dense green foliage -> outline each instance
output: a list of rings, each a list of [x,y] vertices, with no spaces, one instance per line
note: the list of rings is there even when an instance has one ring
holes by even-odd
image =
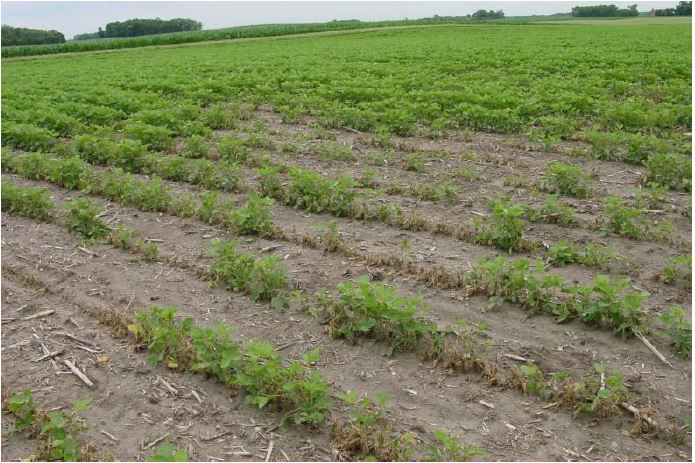
[[[339,284],[337,288],[340,294],[337,298],[324,297],[321,302],[321,313],[326,324],[330,326],[332,336],[343,337],[351,341],[360,336],[369,336],[389,342],[388,355],[392,355],[396,351],[413,349],[425,334],[432,332],[434,328],[416,317],[421,301],[419,297],[405,297],[397,295],[394,289],[384,285],[372,284],[364,277],[355,282],[347,281]]]
[[[654,16],[692,16],[692,1],[680,1],[678,5],[674,8],[670,8],[658,9],[654,10]]]
[[[609,5],[585,6],[576,6],[572,8],[572,16],[577,17],[623,17],[638,16],[637,5],[635,4],[631,5],[626,9],[619,9],[616,5],[613,4]]]
[[[65,38],[63,34],[55,30],[41,30],[25,28],[18,28],[6,25],[2,25],[1,33],[2,35],[2,47],[11,46],[27,45],[58,44],[65,43]]]
[[[50,150],[61,137],[91,136],[97,128],[105,135],[138,141],[148,150],[169,150],[180,136],[189,140],[188,157],[199,157],[206,147],[199,137],[209,137],[211,126],[230,126],[229,114],[241,119],[257,104],[267,104],[280,111],[290,106],[299,112],[297,117],[312,116],[324,127],[346,127],[383,134],[409,135],[430,127],[525,134],[533,126],[559,138],[591,142],[596,158],[629,160],[649,166],[644,181],[690,190],[690,141],[684,134],[691,123],[690,78],[690,30],[685,23],[660,26],[475,26],[440,26],[417,30],[385,30],[381,33],[296,39],[289,41],[259,41],[171,49],[140,50],[104,55],[74,56],[68,67],[63,59],[6,62],[3,74],[3,144],[31,150]],[[224,152],[228,160],[244,160],[246,146],[265,142],[257,137],[240,144],[231,138]],[[305,202],[312,211],[342,209],[342,205],[317,202],[303,191],[291,200]],[[296,179],[297,188],[309,178]]]
[[[472,18],[477,20],[498,19],[504,18],[504,12],[501,10],[494,11],[492,10],[487,11],[481,8],[471,15]]]
[[[10,213],[26,217],[33,218],[44,219],[49,217],[53,208],[53,205],[48,198],[49,193],[47,189],[27,187],[23,187],[10,183],[3,183],[1,187],[2,189],[2,211],[6,211]]]
[[[147,344],[151,364],[156,365],[163,361],[170,369],[193,371],[215,376],[226,385],[240,388],[246,392],[246,401],[260,408],[273,407],[285,411],[285,421],[297,424],[319,425],[325,420],[331,401],[328,385],[317,371],[311,371],[304,365],[314,363],[319,359],[318,348],[306,353],[301,360],[288,361],[267,341],[248,341],[241,345],[230,338],[230,327],[220,324],[207,328],[195,326],[192,318],[177,320],[175,316],[177,309],[173,307],[162,308],[155,307],[136,313],[136,320],[128,328],[138,341]]]
[[[123,37],[132,37],[145,35],[188,31],[198,31],[202,30],[202,23],[191,19],[177,18],[167,20],[157,19],[140,19],[136,18],[121,22],[117,21],[106,24],[103,34],[98,37],[102,38]]]
[[[491,296],[522,305],[526,309],[537,313],[546,312],[553,315],[561,322],[577,317],[587,324],[610,327],[624,338],[632,335],[632,329],[642,329],[646,317],[642,305],[649,293],[629,291],[630,283],[628,279],[612,279],[603,275],[596,276],[591,285],[571,284],[558,275],[547,272],[541,262],[520,259],[513,261],[499,257],[494,259],[481,259],[469,275],[469,280],[474,290]]]
[[[280,24],[240,26],[230,28],[207,30],[192,29],[181,32],[159,33],[139,37],[110,35],[104,30],[94,33],[81,34],[75,37],[74,41],[64,43],[60,42],[34,42],[37,43],[60,43],[60,45],[36,46],[20,46],[2,50],[2,57],[13,57],[114,49],[133,48],[156,45],[169,45],[221,40],[261,37],[269,37],[321,32],[360,30],[358,29],[431,24],[453,24],[471,22],[471,17],[455,17],[449,16],[443,17],[434,15],[436,17],[411,20],[401,20],[366,22],[354,21],[333,21],[324,23]],[[122,27],[127,21],[118,25],[114,30],[124,34]]]
[[[107,24],[103,30],[100,26],[98,32],[79,34],[74,36],[73,40],[89,40],[103,38],[136,37],[138,36],[189,31],[198,31],[202,30],[202,23],[191,19],[175,18],[170,20],[154,19],[140,19],[136,18],[120,22],[112,22]]]

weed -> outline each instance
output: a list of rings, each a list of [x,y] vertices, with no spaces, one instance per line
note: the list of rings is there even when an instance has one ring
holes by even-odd
[[[295,142],[290,141],[286,141],[281,144],[280,149],[281,153],[291,154],[295,154],[299,152],[299,145]]]
[[[350,146],[333,142],[318,144],[314,148],[315,153],[321,156],[325,160],[330,160],[346,162],[354,160],[354,155]]]
[[[406,155],[404,159],[405,163],[406,170],[410,171],[419,172],[425,172],[425,164],[422,158],[415,154],[411,153]]]
[[[605,200],[605,213],[607,216],[608,222],[604,224],[602,230],[605,232],[612,232],[632,238],[637,239],[641,239],[644,235],[647,220],[643,213],[643,209],[627,206],[624,200],[616,196],[608,196]]]
[[[238,253],[236,249],[236,242],[231,241],[223,242],[214,239],[210,252],[216,258],[212,268],[213,274],[213,282],[216,284],[220,282],[225,283],[232,291],[246,291],[254,266],[254,258],[248,253]]]
[[[219,141],[218,146],[219,155],[221,159],[236,162],[244,162],[246,159],[248,154],[248,150],[245,145],[243,140],[230,135],[224,137]]]
[[[524,213],[524,207],[504,199],[497,199],[492,201],[491,206],[492,216],[484,221],[475,218],[474,225],[476,232],[475,241],[480,244],[492,245],[511,253],[515,250],[521,249],[523,245],[522,234],[522,227],[523,223],[521,219]]]
[[[675,351],[680,357],[688,359],[692,358],[692,330],[691,321],[686,318],[684,310],[680,307],[676,306],[672,306],[658,318],[664,327],[665,331],[671,339]]]
[[[577,247],[574,243],[569,243],[563,240],[548,248],[546,255],[549,264],[555,266],[561,266],[580,261],[580,253]]]
[[[201,205],[199,213],[202,220],[209,224],[217,223],[220,220],[222,212],[219,203],[219,192],[213,191],[205,192],[200,195]]]
[[[463,179],[470,181],[477,181],[482,178],[481,174],[476,170],[472,168],[468,167],[460,167],[462,168],[457,168],[452,171],[451,176],[452,178]]]
[[[661,203],[667,200],[667,186],[660,186],[653,183],[646,187],[640,187],[634,191],[634,195],[635,199],[634,206],[640,209],[657,209]]]
[[[1,187],[2,205],[2,210],[14,214],[30,218],[41,219],[47,219],[52,216],[53,204],[48,200],[49,191],[42,188],[23,187],[8,183],[3,182]]]
[[[363,170],[363,171],[357,182],[359,185],[365,188],[372,188],[376,187],[376,182],[377,172],[372,169],[368,167]]]
[[[344,247],[345,245],[338,231],[336,221],[332,221],[327,224],[326,231],[322,238],[322,245],[324,252],[335,252]]]
[[[192,217],[199,214],[197,201],[193,195],[189,193],[185,193],[173,197],[168,209],[169,212],[180,217]]]
[[[172,131],[165,127],[139,122],[128,122],[123,130],[128,138],[140,141],[143,145],[150,149],[157,151],[164,151],[170,148],[173,144]]]
[[[660,153],[649,156],[645,162],[646,170],[642,180],[646,183],[660,185],[679,191],[690,191],[692,186],[692,161],[689,156],[679,153],[670,152],[666,153]]]
[[[171,201],[171,197],[168,186],[164,184],[160,178],[155,177],[150,180],[139,183],[138,188],[132,191],[133,197],[133,201],[141,211],[166,211]]]
[[[148,457],[145,461],[150,462],[189,462],[189,455],[185,449],[176,449],[170,442],[163,442],[153,454]]]
[[[528,178],[522,175],[516,174],[512,174],[514,175],[507,176],[504,181],[504,186],[516,188],[524,188],[528,186],[530,182]]]
[[[275,149],[272,140],[266,135],[261,133],[253,132],[249,134],[248,138],[245,143],[245,144],[251,148],[258,149],[263,149],[268,150]]]
[[[383,148],[387,148],[391,147],[392,143],[392,134],[387,128],[382,126],[377,128],[374,132],[375,140],[378,146]]]
[[[202,114],[202,119],[211,129],[233,129],[235,125],[236,120],[234,111],[225,105],[223,104],[214,104],[207,111]]]
[[[662,240],[670,242],[673,240],[673,236],[676,229],[676,227],[674,223],[668,220],[661,220],[656,223],[648,232],[649,238],[656,240]]]
[[[102,221],[97,218],[98,211],[95,206],[89,199],[82,198],[73,200],[67,203],[65,207],[68,212],[68,216],[66,224],[68,230],[89,241],[96,241],[105,238],[109,232],[108,228]]]
[[[143,240],[139,240],[135,243],[135,247],[142,255],[142,260],[146,262],[153,262],[157,260],[158,256],[158,247],[153,243],[149,243]]]
[[[457,203],[459,199],[460,189],[457,185],[447,181],[440,184],[441,193],[444,200],[450,203]]]
[[[319,213],[326,211],[339,217],[347,215],[351,204],[355,196],[354,183],[350,178],[343,177],[333,180],[322,177],[318,172],[307,171],[292,167],[289,172],[291,180],[287,201],[291,205],[301,207],[307,211]]]
[[[116,147],[112,140],[100,138],[88,135],[81,135],[76,137],[75,138],[75,151],[80,158],[91,164],[105,165],[114,158]]]
[[[205,142],[205,138],[199,135],[191,135],[186,141],[186,145],[182,154],[187,158],[205,158],[208,154],[208,148]]]
[[[692,280],[692,254],[688,253],[671,258],[666,266],[662,269],[661,278],[665,283],[682,285],[685,287],[690,287]]]
[[[288,273],[286,269],[282,267],[280,257],[273,255],[269,255],[255,261],[248,284],[248,291],[255,300],[269,300],[274,308],[282,308],[284,305],[284,299],[282,295],[289,286]]]
[[[126,227],[120,222],[114,229],[112,229],[109,236],[109,240],[112,245],[123,250],[129,250],[132,246],[132,240],[134,235],[134,231]]]
[[[541,181],[541,188],[550,192],[556,192],[562,195],[584,198],[588,196],[591,186],[590,177],[581,168],[560,162],[552,161],[548,165]]]
[[[570,227],[578,226],[579,222],[572,209],[561,202],[557,194],[553,194],[548,196],[542,206],[538,209],[530,208],[527,209],[527,216],[530,221],[535,222],[539,221],[549,223],[555,223],[563,226]]]
[[[406,191],[411,189],[412,193],[411,194],[416,198],[423,201],[439,201],[442,196],[442,192],[438,185],[430,183],[420,183],[418,182],[413,184],[408,189],[406,186]]]
[[[224,191],[237,191],[242,178],[242,174],[241,169],[238,164],[233,162],[222,161],[217,165],[218,171],[218,176],[217,187]]]
[[[9,121],[3,122],[2,133],[2,145],[8,145],[30,151],[38,150],[45,151],[51,148],[56,143],[56,134],[48,130],[30,124],[16,123]]]
[[[70,157],[72,158],[54,160],[49,163],[47,168],[46,177],[49,181],[69,189],[79,189],[84,188],[88,185],[91,172],[91,167],[78,157]]]
[[[279,177],[280,167],[274,166],[268,166],[255,171],[260,175],[260,180],[258,184],[258,193],[263,196],[271,197],[281,202],[285,202],[285,191],[282,185]]]
[[[247,204],[243,208],[236,210],[229,211],[228,219],[238,234],[245,235],[250,235],[252,234],[262,236],[266,234],[270,231],[272,224],[269,207],[274,201],[270,198],[262,198],[252,192],[249,196]]]
[[[385,152],[377,151],[368,151],[367,156],[368,161],[371,165],[378,166],[387,166],[393,163],[393,156],[394,158],[393,152],[389,151]]]
[[[24,177],[30,180],[42,180],[47,177],[49,167],[50,167],[49,161],[46,156],[40,153],[29,153],[25,155],[17,156],[7,156],[3,148],[3,154],[2,161],[3,171],[15,171]]]

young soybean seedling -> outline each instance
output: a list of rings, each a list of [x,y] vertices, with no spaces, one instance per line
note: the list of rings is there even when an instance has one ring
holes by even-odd
[[[177,449],[169,442],[163,442],[158,448],[156,452],[149,456],[146,460],[148,462],[189,462],[189,456],[185,449]]]
[[[436,461],[463,462],[470,461],[473,457],[485,455],[484,451],[474,446],[468,445],[460,445],[452,436],[441,430],[435,430],[434,435],[437,441],[437,445],[430,446],[430,453],[426,460],[436,462]]]
[[[32,393],[28,388],[22,392],[13,394],[8,400],[6,404],[6,408],[17,417],[17,421],[14,426],[10,429],[10,433],[23,430],[33,425],[36,419],[36,410]]]

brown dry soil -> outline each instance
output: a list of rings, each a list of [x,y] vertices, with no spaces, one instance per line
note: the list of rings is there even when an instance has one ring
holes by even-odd
[[[99,457],[143,461],[155,448],[143,449],[160,437],[188,450],[192,460],[332,460],[341,458],[330,441],[330,422],[315,431],[297,425],[286,431],[278,428],[281,415],[245,404],[243,395],[203,377],[148,367],[145,354],[95,320],[86,307],[110,307],[127,314],[153,306],[178,306],[180,316],[190,316],[203,327],[220,322],[233,326],[236,340],[267,339],[290,358],[320,346],[318,369],[336,392],[354,390],[372,396],[385,392],[391,399],[383,408],[399,429],[412,431],[430,444],[433,429],[444,429],[463,442],[486,449],[484,460],[690,460],[690,427],[683,444],[633,434],[631,416],[597,420],[546,407],[547,402],[521,392],[487,385],[477,374],[448,375],[411,352],[385,357],[385,345],[362,340],[354,345],[329,337],[319,322],[304,312],[296,299],[281,313],[244,295],[213,286],[189,269],[165,261],[144,262],[136,255],[106,245],[82,246],[62,226],[2,214],[2,396],[29,388],[44,408],[69,407],[75,400],[90,397],[93,402],[81,416],[87,427],[83,441],[92,443]],[[467,296],[464,289],[440,290],[394,267],[372,267],[358,260],[285,241],[240,237],[197,220],[144,212],[92,197],[104,211],[101,217],[110,227],[120,222],[157,245],[161,253],[202,268],[213,262],[206,252],[213,238],[236,239],[256,256],[271,246],[289,271],[293,286],[309,293],[334,288],[340,282],[365,274],[385,279],[406,294],[421,293],[430,309],[426,316],[444,326],[458,319],[488,323],[489,357],[509,366],[515,362],[499,354],[514,354],[535,360],[545,373],[564,369],[577,376],[591,374],[594,362],[604,362],[609,370],[623,373],[635,407],[653,406],[656,419],[686,424],[691,416],[692,364],[675,356],[664,339],[653,341],[675,368],[666,367],[637,339],[622,341],[609,331],[592,328],[578,322],[557,324],[548,316],[531,316],[510,304],[489,312],[487,297]],[[429,161],[425,173],[406,172],[399,164],[376,168],[379,181],[431,182],[444,180],[455,167],[473,167],[483,175],[479,181],[456,180],[466,204],[431,203],[395,195],[383,196],[408,211],[422,211],[430,220],[468,221],[473,210],[484,214],[486,198],[494,191],[510,192],[519,203],[540,204],[544,195],[502,186],[505,175],[513,172],[537,181],[550,159],[571,161],[596,174],[594,198],[569,201],[583,221],[579,228],[527,223],[524,236],[553,243],[560,239],[606,243],[630,260],[628,268],[615,271],[615,276],[630,276],[633,287],[652,293],[645,309],[656,314],[670,304],[681,304],[690,312],[691,289],[667,285],[653,278],[671,257],[685,252],[676,244],[602,236],[590,226],[601,211],[597,199],[609,192],[628,197],[641,172],[637,167],[568,155],[567,145],[550,154],[529,150],[520,142],[493,135],[475,134],[472,141],[432,142],[414,138],[396,140],[405,150],[448,150],[451,157]],[[406,231],[377,222],[366,223],[307,213],[276,204],[271,209],[274,223],[289,232],[317,236],[317,225],[334,220],[346,245],[372,253],[403,252],[421,267],[437,264],[465,270],[480,257],[502,255],[498,250],[423,231]],[[291,163],[330,174],[358,175],[365,167],[368,150],[364,135],[336,130],[337,140],[351,145],[357,159],[346,163],[327,162],[316,156],[290,156]],[[676,223],[676,234],[690,241],[691,221],[681,215],[686,197],[669,192],[664,215]],[[3,436],[2,460],[19,460],[32,454],[35,444],[21,435]],[[309,132],[309,126],[284,124],[270,112],[258,112],[277,145],[297,131]],[[58,211],[66,201],[84,194],[4,174],[4,181],[48,188]],[[555,272],[585,283],[602,271],[572,264]],[[88,389],[62,362],[72,359],[96,385]],[[41,355],[41,341],[51,350],[64,350],[55,360],[33,361]],[[174,191],[201,191],[188,183],[171,183]],[[27,320],[23,318],[48,309],[56,311],[47,317]],[[472,163],[459,155],[476,151],[479,160]],[[404,238],[410,242],[410,250],[398,251]],[[64,335],[65,331],[86,341],[82,344]],[[401,148],[395,151],[396,162],[406,154]],[[3,419],[4,434],[13,420]],[[276,151],[272,156],[288,161],[288,157]],[[333,412],[342,408],[336,399]],[[229,195],[241,201],[245,195]]]

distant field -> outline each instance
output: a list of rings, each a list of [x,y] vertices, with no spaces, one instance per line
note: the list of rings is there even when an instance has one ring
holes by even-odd
[[[343,22],[241,26],[229,28],[198,31],[150,35],[137,37],[98,39],[78,41],[71,41],[61,44],[3,47],[1,52],[3,58],[82,52],[136,48],[148,46],[186,44],[214,41],[298,35],[307,34],[354,31],[367,29],[425,25],[459,24],[473,26],[487,25],[526,24],[540,23],[551,24],[618,24],[622,25],[643,24],[670,24],[689,23],[691,18],[601,18],[584,20],[565,17],[559,19],[531,16],[477,22],[466,18],[450,19],[431,19],[361,22]]]
[[[159,449],[158,460],[178,460],[331,461],[635,461],[659,459],[691,461],[692,371],[691,26],[679,20],[655,25],[650,18],[589,23],[426,26],[284,39],[274,38],[2,60],[2,395],[9,398],[4,421],[30,427],[3,438],[2,460],[49,460],[67,445],[47,432],[68,422],[70,459],[144,461]],[[93,397],[78,427],[71,403]]]
[[[561,21],[547,21],[546,23],[568,24],[605,25],[623,26],[630,25],[664,25],[687,24],[692,24],[692,17],[653,17],[649,16],[647,17],[617,18],[578,19],[573,18]]]
[[[60,44],[2,47],[1,53],[3,58],[105,50],[136,48],[148,46],[183,44],[225,40],[285,36],[318,33],[323,32],[335,32],[387,27],[451,23],[470,23],[471,21],[464,18],[449,20],[435,20],[429,19],[363,22],[339,22],[319,23],[255,25],[187,32],[181,32],[133,37],[97,39],[77,41],[70,41]]]

